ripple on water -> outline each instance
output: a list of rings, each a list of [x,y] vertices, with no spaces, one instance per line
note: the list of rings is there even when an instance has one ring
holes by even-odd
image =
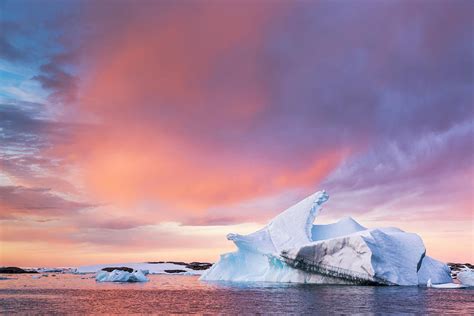
[[[260,313],[333,313],[337,314],[370,313],[463,314],[474,314],[474,289],[460,289],[448,290],[413,287],[378,287],[257,283],[200,282],[196,276],[150,275],[150,282],[125,284],[109,283],[98,283],[89,275],[56,274],[58,275],[33,279],[27,275],[19,275],[12,279],[0,280],[0,312],[83,313],[93,314],[102,313]]]

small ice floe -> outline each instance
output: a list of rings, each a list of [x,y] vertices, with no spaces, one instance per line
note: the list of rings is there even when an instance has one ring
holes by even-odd
[[[96,277],[96,282],[147,282],[148,278],[145,275],[147,271],[137,270],[125,267],[112,267],[110,268],[105,268],[97,272]]]
[[[427,282],[427,287],[437,288],[444,289],[455,289],[468,287],[466,285],[454,283],[433,284],[432,283],[430,278]]]
[[[36,275],[32,276],[32,279],[39,279],[42,277],[39,275]]]
[[[63,268],[38,268],[35,270],[39,273],[63,273],[69,269]]]

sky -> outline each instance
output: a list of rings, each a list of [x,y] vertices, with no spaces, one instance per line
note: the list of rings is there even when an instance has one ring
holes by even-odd
[[[324,189],[331,195],[316,223],[329,223],[350,215],[366,227],[393,226],[421,235],[429,255],[447,262],[474,262],[474,1],[364,1],[209,0],[163,1],[154,0],[52,1],[0,0],[0,264],[22,266],[70,266],[99,263],[171,260],[216,261],[221,253],[236,249],[224,236],[230,232],[245,234],[257,230],[278,213],[315,191]]]

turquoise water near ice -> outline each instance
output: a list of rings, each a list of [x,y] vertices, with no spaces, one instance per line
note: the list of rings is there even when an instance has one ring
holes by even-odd
[[[458,289],[448,290],[418,287],[313,285],[258,283],[203,283],[195,276],[151,275],[149,282],[136,284],[96,283],[92,275],[50,274],[34,280],[31,275],[11,275],[9,280],[0,280],[0,314],[23,313],[97,314],[101,313],[118,314],[143,313],[152,314],[196,313],[253,314],[383,314],[389,313],[420,314],[436,314],[474,315],[474,289]]]

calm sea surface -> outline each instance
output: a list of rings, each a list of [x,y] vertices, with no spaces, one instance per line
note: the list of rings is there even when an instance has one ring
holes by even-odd
[[[0,280],[0,310],[1,314],[20,313],[59,313],[82,314],[112,313],[117,314],[142,313],[214,313],[311,314],[351,314],[355,313],[372,314],[390,313],[474,315],[474,289],[443,290],[439,289],[411,287],[379,287],[357,286],[275,284],[203,283],[193,276],[150,275],[150,282],[138,284],[96,283],[92,275],[49,274],[49,276],[34,280],[31,275],[22,275],[8,276],[15,279]]]

